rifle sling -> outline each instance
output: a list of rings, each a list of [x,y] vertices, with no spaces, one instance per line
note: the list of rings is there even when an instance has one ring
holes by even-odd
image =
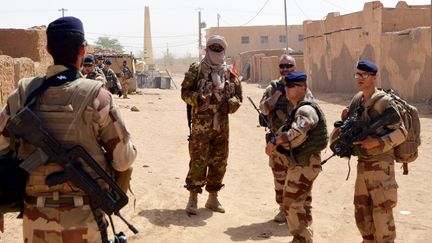
[[[34,84],[37,86],[30,87],[30,92],[26,99],[24,106],[29,107],[34,104],[37,98],[38,97],[51,86],[60,86],[68,82],[74,81],[80,77],[79,72],[72,68],[73,69],[68,69],[53,76],[49,78],[45,79],[39,84]],[[101,235],[102,242],[108,242],[107,226],[100,208],[96,208],[91,202],[90,205],[91,209],[97,223],[97,225]]]

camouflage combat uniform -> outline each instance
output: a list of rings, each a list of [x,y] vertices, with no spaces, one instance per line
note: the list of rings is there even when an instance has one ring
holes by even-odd
[[[393,215],[393,209],[397,203],[397,190],[398,186],[395,179],[393,147],[394,148],[405,140],[407,134],[402,122],[387,127],[390,132],[380,137],[380,146],[368,150],[362,153],[353,155],[358,155],[357,174],[354,197],[355,215],[356,223],[365,243],[383,242],[394,242],[396,236],[395,225]],[[388,107],[395,106],[389,96],[385,96],[383,91],[376,90],[369,101],[363,102],[362,93],[358,93],[352,101],[349,107],[349,116],[356,112],[358,107],[363,106],[364,110],[361,115],[361,120],[365,121],[372,125],[377,120],[382,111]]]
[[[207,91],[213,93],[209,103],[203,104],[198,97],[202,91],[201,87],[207,87],[212,86],[212,81],[202,73],[198,63],[193,63],[186,74],[182,83],[181,96],[184,101],[192,107],[192,125],[191,134],[189,140],[189,150],[190,156],[189,171],[186,178],[186,183],[185,187],[190,191],[197,192],[202,192],[202,187],[205,186],[208,192],[218,192],[223,186],[222,181],[226,170],[228,154],[229,126],[228,114],[235,113],[240,106],[242,101],[242,95],[241,84],[237,77],[232,73],[226,70],[225,75],[226,79],[223,91],[217,92],[210,87]],[[223,112],[219,109],[224,101],[228,106],[228,113]]]
[[[102,82],[102,83],[105,87],[107,82],[105,76],[105,75],[101,69],[99,67],[95,66],[94,66],[93,70],[89,73],[85,74],[83,73],[84,78],[89,79],[96,80]]]
[[[108,70],[104,69],[102,69],[103,72],[105,76],[107,82],[106,85],[107,89],[113,94],[117,94],[121,89],[122,91],[122,87],[114,71],[110,68]]]
[[[127,97],[129,91],[129,87],[130,81],[132,77],[132,73],[128,67],[126,66],[128,65],[123,65],[121,71],[122,76],[121,77],[121,85],[123,89],[124,97],[124,98],[128,98]]]
[[[282,94],[277,101],[272,100],[272,95],[277,91],[277,85],[281,85],[284,87],[285,85],[282,81],[282,77],[278,80],[271,81],[271,83],[266,89],[260,102],[260,109],[266,117],[270,127],[271,131],[275,133],[283,126],[288,116],[293,109],[292,104],[288,102],[285,93]],[[283,208],[283,189],[285,182],[288,168],[286,164],[281,164],[279,159],[275,159],[274,154],[269,157],[269,166],[271,167],[274,179],[276,201],[279,205],[282,210]],[[307,88],[306,98],[313,98],[311,91]],[[270,132],[266,134],[266,144],[268,141],[268,137],[270,136]],[[309,205],[310,208],[311,198],[306,200]]]
[[[312,199],[311,192],[314,181],[321,171],[321,158],[320,151],[326,147],[328,136],[326,126],[326,122],[324,114],[311,96],[311,92],[308,90],[308,97],[299,103],[291,112],[286,124],[282,129],[280,135],[284,142],[276,147],[272,156],[276,163],[287,168],[283,189],[283,203],[289,231],[294,236],[293,243],[311,243],[313,234],[311,226],[312,222],[311,205]],[[288,151],[290,147],[293,155]]]
[[[82,145],[103,169],[108,170],[112,168],[118,171],[128,170],[136,156],[136,150],[130,139],[130,136],[120,115],[120,111],[113,103],[111,94],[105,89],[101,88],[101,83],[86,79],[81,78],[58,86],[51,86],[39,96],[32,109],[39,117],[48,131],[66,147],[77,145]],[[45,180],[47,176],[62,169],[57,163],[49,162],[38,167],[30,173],[26,186],[26,196],[24,201],[23,230],[23,242],[101,242],[101,235],[90,207],[87,195],[70,182],[48,186]],[[21,107],[28,94],[29,86],[40,79],[27,78],[19,81],[18,88],[9,96],[7,106],[0,112],[0,156],[10,151],[10,140],[9,135],[5,127],[10,117],[16,114]],[[25,159],[35,150],[34,146],[19,138],[18,158]],[[58,65],[48,67],[47,77],[53,76],[67,69],[66,67]],[[82,165],[83,169],[94,175],[87,165]],[[102,187],[107,187],[103,182],[99,182]],[[109,165],[106,156],[112,160]]]

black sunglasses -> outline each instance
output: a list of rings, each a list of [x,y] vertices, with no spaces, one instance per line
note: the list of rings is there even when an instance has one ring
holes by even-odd
[[[279,68],[281,69],[286,68],[290,68],[294,67],[294,64],[279,64]]]
[[[286,83],[286,87],[289,88],[294,88],[296,86],[300,86],[298,87],[302,86],[302,85],[295,83]]]
[[[218,52],[218,53],[223,51],[224,49],[221,45],[217,44],[212,44],[214,45],[210,45],[209,48],[210,50],[214,52]]]
[[[84,67],[92,67],[94,65],[92,64],[83,64]]]

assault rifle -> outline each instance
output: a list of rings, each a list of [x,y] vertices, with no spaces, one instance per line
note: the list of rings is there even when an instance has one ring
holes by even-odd
[[[64,175],[66,179],[83,190],[90,200],[90,205],[94,208],[99,208],[108,215],[114,214],[120,217],[123,222],[136,234],[138,231],[134,226],[130,224],[120,215],[119,210],[125,206],[128,202],[128,197],[123,191],[115,182],[88,153],[83,147],[78,145],[71,148],[67,149],[44,128],[42,123],[38,116],[26,106],[18,113],[12,117],[6,128],[14,134],[26,140],[37,148],[28,158],[21,163],[20,167],[28,172],[32,171],[44,163],[51,161],[58,163],[64,170]],[[105,182],[109,186],[110,191],[101,187],[93,177],[81,167],[81,163],[88,165],[97,175],[97,179]]]
[[[269,129],[271,134],[271,138],[270,136],[269,140],[273,138],[272,137],[276,138],[277,135],[273,132],[266,118],[262,113],[257,107],[251,98],[252,97],[247,96],[248,99],[253,106],[256,111],[257,111],[259,115],[259,119],[260,125],[265,127]]]
[[[397,111],[392,107],[391,107],[384,110],[375,123],[370,125],[366,122],[358,119],[358,116],[352,116],[348,118],[344,121],[339,121],[335,122],[335,128],[340,127],[340,133],[336,139],[331,143],[330,148],[333,153],[330,157],[325,160],[320,163],[325,164],[328,160],[334,156],[345,157],[350,157],[353,153],[355,146],[353,142],[365,140],[367,136],[375,134],[379,136],[383,135],[387,132],[385,126],[397,123],[400,119]]]

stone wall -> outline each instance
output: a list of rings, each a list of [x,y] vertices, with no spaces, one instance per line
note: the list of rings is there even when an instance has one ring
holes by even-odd
[[[379,1],[365,3],[363,11],[341,16],[337,13],[329,13],[326,19],[321,21],[304,21],[305,44],[304,49],[305,67],[309,76],[310,86],[314,89],[323,91],[352,92],[358,91],[352,76],[355,70],[355,66],[358,59],[372,59],[379,67],[378,86],[395,89],[403,97],[412,101],[421,101],[431,99],[432,94],[420,93],[419,88],[428,86],[431,82],[431,30],[430,5],[421,7],[412,8],[400,1],[397,8],[384,8]],[[416,88],[406,89],[407,84]],[[398,31],[405,28],[412,28],[404,31]],[[427,27],[415,28],[423,25]]]
[[[0,29],[0,45],[3,55],[7,55],[16,58],[26,57],[30,59],[35,62],[35,75],[44,75],[48,66],[52,65],[53,61],[46,49],[46,45],[47,43],[45,29],[44,27],[36,27],[33,29]]]
[[[12,57],[4,55],[0,55],[0,88],[1,86],[0,93],[0,107],[3,107],[6,103],[8,97],[11,91],[15,89],[16,85],[15,86],[14,75],[15,75],[14,70],[14,61]]]

